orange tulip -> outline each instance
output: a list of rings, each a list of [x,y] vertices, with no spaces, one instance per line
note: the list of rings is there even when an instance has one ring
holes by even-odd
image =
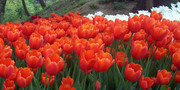
[[[90,23],[86,23],[88,24],[84,24],[80,26],[79,26],[78,30],[78,34],[79,38],[85,38],[85,39],[89,38],[93,38],[98,34],[99,30],[96,26]]]
[[[139,16],[135,15],[131,18],[130,16],[128,19],[128,30],[132,32],[133,33],[134,33],[138,32],[141,28],[141,21]]]
[[[15,41],[19,38],[20,34],[19,30],[17,29],[11,29],[13,30],[9,30],[7,33],[7,37],[9,41],[14,42]]]
[[[83,73],[88,71],[92,69],[94,66],[95,61],[97,60],[97,56],[96,56],[94,51],[92,50],[86,50],[88,51],[84,50],[80,53],[80,59],[79,64],[81,69]]]
[[[62,78],[61,84],[64,85],[70,85],[68,86],[72,87],[74,83],[74,80],[69,76],[65,78]]]
[[[143,70],[141,66],[139,64],[131,63],[127,65],[126,65],[124,73],[126,79],[130,81],[131,82],[135,82],[141,75]]]
[[[97,57],[98,57],[94,65],[94,70],[97,72],[104,72],[108,70],[112,65],[114,62],[113,58],[112,58],[111,54],[110,54],[106,52],[100,51],[97,53]]]
[[[168,26],[167,26],[164,24],[159,22],[159,23],[156,24],[153,28],[151,32],[151,35],[154,40],[159,41],[161,41],[164,37],[165,39],[165,37],[168,33]]]
[[[12,55],[12,50],[10,46],[5,46],[3,50],[2,48],[2,51],[0,53],[0,58],[4,57],[5,58],[10,58]]]
[[[168,50],[163,47],[159,48],[158,47],[155,53],[153,58],[158,60],[162,58],[166,55],[167,51]],[[154,53],[155,48],[153,48],[153,52],[151,53]]]
[[[127,25],[117,24],[115,24],[114,29],[114,35],[115,39],[119,39],[117,40],[124,39],[122,38],[126,35],[124,34],[127,34],[128,30]]]
[[[27,36],[29,36],[35,31],[36,25],[32,23],[28,22],[26,22],[22,25],[21,29],[23,34]]]
[[[21,43],[25,43],[24,44],[26,43],[26,39],[22,37],[19,37],[16,41],[11,44],[15,47],[17,47],[15,46]]]
[[[171,72],[166,72],[168,71],[164,69],[162,70],[158,70],[157,74],[157,78],[158,82],[162,85],[168,84],[171,78],[172,77]]]
[[[140,31],[134,34],[132,40],[136,41],[137,40],[145,40],[147,36],[147,35],[143,29],[140,30]]]
[[[175,66],[179,69],[180,69],[180,52],[178,51],[179,52],[175,52],[172,57],[172,61]]]
[[[97,28],[98,26],[99,32],[103,32],[107,26],[108,25],[103,22],[99,22],[95,24],[96,26]]]
[[[149,17],[145,17],[143,22],[143,26],[144,30],[147,34],[150,34],[152,29],[153,29],[153,28],[157,21],[153,18]]]
[[[7,79],[11,80],[16,81],[18,70],[18,69],[15,65],[12,73]]]
[[[15,53],[18,58],[21,59],[25,59],[26,57],[27,52],[31,49],[30,48],[26,43],[18,43],[20,44],[16,45],[15,49]]]
[[[143,58],[148,50],[148,46],[146,42],[145,44],[145,42],[141,40],[142,41],[136,41],[132,42],[131,50],[131,54],[133,58],[138,59],[139,59]]]
[[[65,37],[64,38],[62,47],[65,53],[66,52],[68,54],[70,54],[73,50],[73,42],[71,38]]]
[[[118,66],[118,67],[122,67],[123,66],[124,56],[125,58],[125,53],[121,51],[122,52],[117,52],[115,58],[116,62]],[[128,63],[128,57],[126,56],[124,65],[127,65]]]
[[[178,83],[180,83],[180,71],[178,71],[174,78],[174,80]]]
[[[86,44],[86,50],[92,50],[96,52],[103,50],[104,46],[102,39],[94,39],[90,38]]]
[[[173,32],[174,36],[174,40],[180,40],[180,27],[175,29],[174,30]]]
[[[46,24],[37,26],[36,31],[37,29],[38,33],[42,35],[43,37],[45,35],[47,31],[51,30],[51,27],[48,25],[44,25]]]
[[[102,39],[105,44],[105,46],[107,46],[111,45],[111,44],[114,40],[114,34],[110,32],[103,32],[102,35]]]
[[[28,51],[28,53],[26,55],[26,61],[28,66],[32,68],[35,68],[39,67],[42,61],[42,56],[41,52],[40,52],[37,50],[32,50]]]
[[[157,11],[152,11],[150,15],[150,17],[154,18],[156,20],[161,20],[162,18],[162,14],[160,13],[155,12]]]
[[[168,49],[169,49],[169,54],[172,56],[175,52],[180,50],[180,42],[178,41],[175,41],[171,42]]]
[[[0,63],[0,69],[1,73],[0,71],[0,77],[5,78],[7,78],[13,73],[15,61],[14,63],[13,59],[12,61],[11,58],[1,58]]]
[[[142,76],[139,81],[139,84],[142,89],[146,89],[146,90],[150,88],[151,86],[152,88],[153,83],[154,83],[152,79],[151,78]]]
[[[55,75],[59,73],[59,72],[63,70],[65,63],[62,58],[62,56],[61,58],[58,54],[54,53],[52,54],[51,54],[46,58],[45,63],[45,68],[46,72],[50,75]]]
[[[69,22],[65,21],[61,21],[59,24],[59,26],[60,28],[65,30],[65,31],[69,28],[70,24]]]
[[[33,78],[34,74],[29,68],[19,68],[19,70],[17,76],[17,80],[16,81],[19,87],[24,87],[28,86],[31,82],[32,78]]]
[[[74,41],[73,48],[73,49],[76,55],[80,55],[80,53],[84,48],[85,50],[85,46],[87,41],[86,39],[77,39]]]
[[[45,84],[45,80],[46,76],[47,73],[42,73],[41,76],[41,81],[43,85]],[[51,75],[51,79],[49,85],[50,87],[54,82],[55,78],[54,74],[52,77]],[[50,75],[47,76],[46,86],[47,86],[50,78]]]
[[[13,80],[6,79],[4,82],[3,86],[3,90],[15,90],[15,85]]]
[[[76,90],[76,88],[74,87],[72,87],[68,85],[60,85],[59,90]]]
[[[61,38],[61,37],[65,36],[65,31],[62,29],[59,28],[55,30],[56,34],[57,34],[57,38]]]
[[[29,44],[32,49],[38,49],[42,46],[43,42],[44,41],[43,36],[38,33],[32,33],[29,40]]]
[[[57,36],[56,32],[54,30],[50,30],[46,32],[44,36],[44,39],[46,42],[47,43],[53,44]]]

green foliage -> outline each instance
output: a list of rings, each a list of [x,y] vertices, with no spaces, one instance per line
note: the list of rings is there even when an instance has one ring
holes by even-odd
[[[95,10],[99,8],[98,6],[94,4],[90,4],[89,7],[91,10]]]
[[[126,9],[125,4],[122,2],[117,2],[119,3],[115,3],[112,8],[113,8],[113,10]]]

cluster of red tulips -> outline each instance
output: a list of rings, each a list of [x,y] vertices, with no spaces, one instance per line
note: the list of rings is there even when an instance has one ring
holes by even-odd
[[[8,22],[5,24],[0,24],[0,88],[4,90],[37,90],[41,89],[54,90],[104,90],[115,90],[146,89],[180,89],[180,35],[180,21],[171,21],[166,19],[162,19],[162,14],[155,11],[152,11],[150,16],[144,15],[129,17],[128,21],[124,21],[117,19],[113,21],[107,19],[102,16],[95,16],[92,20],[86,17],[81,16],[80,13],[75,14],[73,13],[69,13],[62,16],[59,16],[54,13],[51,13],[51,17],[42,18],[39,16],[32,16],[30,21],[19,23],[14,23]]]

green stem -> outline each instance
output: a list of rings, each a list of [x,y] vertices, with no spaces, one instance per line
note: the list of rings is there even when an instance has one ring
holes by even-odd
[[[46,83],[48,75],[46,72],[45,82],[44,86],[44,90],[46,89]]]
[[[125,89],[126,90],[126,84],[124,79],[122,73],[120,73],[119,69],[116,63],[115,66],[117,70],[120,77],[120,81],[122,81],[123,86]]]
[[[75,75],[77,64],[78,63],[76,59],[75,64],[73,71],[72,78],[75,79]]]
[[[150,60],[151,54],[155,45],[156,41],[153,43],[153,45],[149,55],[146,66],[144,70],[143,76],[145,73],[145,77],[149,72],[147,72],[151,64],[151,58]],[[156,50],[155,50],[153,54],[154,54]]]
[[[129,41],[128,42],[128,43],[125,54],[123,62],[122,70],[121,68],[122,73],[124,73],[125,65],[125,60],[128,53],[130,47],[130,43],[132,39],[133,35],[133,33],[132,33]]]
[[[50,75],[48,83],[47,90],[49,90],[49,86],[51,78],[51,75]]]
[[[145,40],[145,44],[149,36],[149,34],[148,34]]]

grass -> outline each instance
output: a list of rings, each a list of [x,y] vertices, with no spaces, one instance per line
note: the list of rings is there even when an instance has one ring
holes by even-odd
[[[114,4],[112,8],[114,9],[112,10],[118,10],[121,9],[119,10],[126,9],[125,3],[121,2],[118,2]]]
[[[99,8],[98,6],[94,4],[90,4],[89,7],[91,10],[95,10]]]

